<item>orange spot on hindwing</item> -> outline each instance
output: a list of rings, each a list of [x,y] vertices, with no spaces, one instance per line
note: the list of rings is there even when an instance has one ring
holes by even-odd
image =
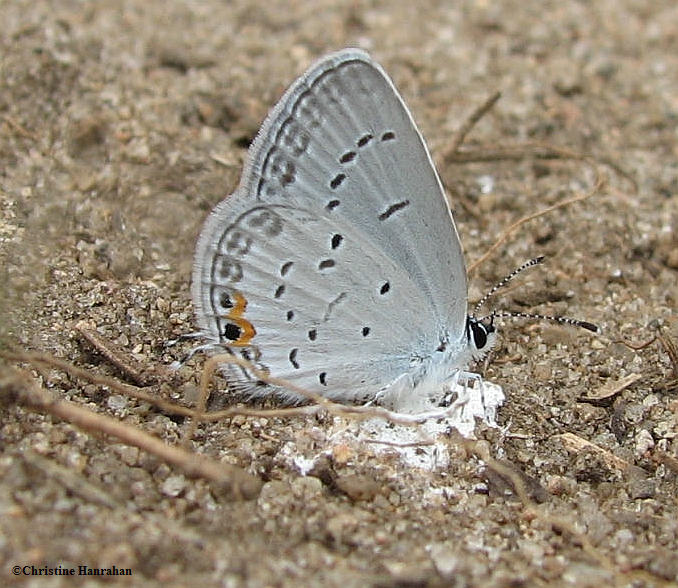
[[[222,315],[226,323],[221,332],[222,337],[229,346],[233,346],[240,347],[249,345],[252,338],[256,335],[256,331],[251,323],[243,317],[247,304],[246,298],[240,292],[234,291],[232,298],[232,307],[226,315]]]

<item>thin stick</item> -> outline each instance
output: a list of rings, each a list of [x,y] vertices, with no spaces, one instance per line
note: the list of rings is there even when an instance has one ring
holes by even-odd
[[[426,440],[410,442],[405,442],[401,443],[383,440],[371,439],[364,439],[363,441],[368,444],[375,444],[394,447],[401,448],[428,446],[434,445],[435,441],[430,439]]]
[[[129,397],[152,404],[163,411],[184,416],[194,416],[195,410],[174,404],[144,390],[103,375],[99,375],[89,370],[83,369],[47,354],[37,352],[1,351],[0,356],[10,360],[46,366],[63,370],[73,377],[87,381],[98,386],[107,387]]]
[[[446,163],[467,163],[508,160],[515,161],[530,157],[542,159],[592,160],[590,156],[565,148],[536,141],[530,141],[516,145],[500,146],[479,146],[460,151],[451,151],[446,154]]]
[[[621,379],[609,382],[602,386],[591,395],[581,396],[577,399],[580,402],[595,402],[609,399],[643,378],[640,374],[633,373]]]
[[[76,329],[87,342],[93,347],[106,359],[135,383],[141,386],[147,386],[152,384],[156,379],[155,375],[128,355],[122,353],[108,340],[97,333],[96,331],[82,327],[76,327]]]
[[[645,343],[634,344],[634,343],[623,340],[618,340],[614,343],[621,343],[627,347],[636,351],[641,350],[648,347],[658,339],[667,354],[672,364],[673,377],[678,378],[678,350],[675,344],[669,335],[664,335],[661,327],[657,327],[657,335]]]
[[[39,136],[31,132],[26,129],[7,114],[3,114],[2,119],[18,134],[26,138],[27,138],[37,141]]]
[[[501,92],[496,91],[485,100],[486,101],[476,108],[457,131],[453,137],[452,142],[443,154],[444,161],[448,161],[449,157],[456,153],[468,134],[481,118],[491,109],[501,96]]]
[[[505,479],[510,480],[516,494],[527,509],[542,521],[570,535],[581,545],[583,550],[587,553],[606,569],[614,573],[616,572],[613,562],[593,545],[586,534],[578,531],[572,523],[564,518],[552,515],[535,503],[529,495],[525,482],[522,477],[510,468],[490,456],[489,451],[482,444],[470,441],[462,441],[463,444],[469,452],[477,456],[489,467]]]
[[[657,335],[660,341],[672,364],[674,378],[678,378],[678,351],[675,344],[669,335],[664,335],[660,328]]]
[[[57,399],[46,390],[37,386],[27,372],[14,368],[9,368],[3,378],[0,387],[4,392],[3,402],[19,403],[32,410],[47,413],[66,421],[86,431],[109,435],[128,445],[137,447],[156,456],[164,461],[181,469],[190,477],[201,477],[222,488],[229,490],[238,498],[252,499],[258,495],[262,485],[261,480],[247,473],[241,468],[228,464],[215,461],[205,456],[168,445],[159,439],[141,431],[136,428],[119,422],[106,416],[97,414],[72,402]]]
[[[229,354],[223,354],[210,357],[205,364],[201,378],[201,393],[207,395],[210,382],[220,364],[230,363],[244,367],[256,378],[266,382],[270,385],[286,389],[302,397],[312,401],[317,405],[317,411],[323,410],[335,415],[358,419],[380,418],[396,424],[408,426],[416,426],[428,420],[444,418],[449,416],[459,408],[455,404],[442,410],[410,414],[400,413],[376,406],[368,406],[346,405],[334,402],[325,397],[295,385],[287,380],[271,376],[267,373],[258,369],[249,361]],[[212,420],[212,415],[196,414],[196,418],[203,420]],[[272,411],[260,411],[260,416],[271,416]],[[243,414],[242,409],[233,409],[233,414]],[[281,416],[278,410],[274,416]],[[305,407],[314,410],[315,406]]]
[[[583,438],[568,432],[556,436],[563,444],[567,450],[578,453],[587,450],[593,452],[599,456],[609,468],[618,470],[621,472],[626,472],[631,468],[632,464],[625,460],[618,457],[609,451]]]
[[[122,507],[120,503],[102,486],[86,479],[82,474],[60,464],[29,449],[22,449],[20,454],[22,459],[28,464],[59,483],[70,492],[77,495],[90,502],[94,502],[112,509]]]
[[[64,360],[60,360],[49,355],[35,352],[13,352],[1,351],[0,355],[10,360],[50,366],[64,371],[70,375],[98,385],[108,387],[118,392],[154,405],[164,412],[193,418],[199,421],[211,422],[234,416],[265,417],[287,417],[316,414],[326,412],[347,418],[359,419],[380,418],[396,424],[408,426],[416,426],[426,421],[450,416],[457,408],[454,404],[445,409],[421,413],[411,414],[400,413],[380,407],[347,405],[336,403],[322,396],[299,387],[284,379],[273,377],[257,368],[245,359],[226,354],[212,356],[205,364],[201,378],[201,394],[208,398],[210,382],[221,363],[232,363],[245,367],[253,376],[266,382],[271,385],[287,389],[316,403],[309,406],[290,407],[278,409],[254,409],[234,407],[222,411],[207,413],[202,410],[189,409],[164,400],[137,388],[74,366]]]
[[[475,271],[477,267],[483,263],[506,241],[511,234],[524,224],[528,222],[552,212],[557,209],[588,199],[600,190],[606,181],[606,177],[602,174],[598,174],[598,179],[592,189],[585,193],[572,198],[565,199],[540,211],[524,217],[515,222],[510,226],[504,232],[486,252],[477,260],[468,267],[468,275]]]
[[[637,181],[627,172],[611,159],[603,157],[596,157],[567,149],[535,141],[509,146],[480,146],[457,151],[447,150],[444,155],[443,159],[445,163],[472,163],[502,161],[519,161],[529,157],[546,160],[566,160],[585,161],[593,165],[599,163],[605,165],[632,184],[634,191],[638,191]]]
[[[655,336],[648,341],[644,343],[638,343],[638,344],[626,341],[622,339],[613,341],[616,343],[620,343],[629,348],[633,350],[638,351],[644,349],[648,347],[655,342],[659,337]]]

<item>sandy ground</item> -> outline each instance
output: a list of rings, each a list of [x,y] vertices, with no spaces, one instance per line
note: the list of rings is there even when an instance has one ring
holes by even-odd
[[[678,339],[675,311],[678,291],[678,5],[674,2],[362,2],[91,2],[2,1],[0,108],[0,336],[4,348],[43,351],[95,373],[125,381],[127,376],[85,342],[76,327],[90,328],[147,368],[169,365],[192,346],[165,347],[165,342],[194,329],[189,287],[194,242],[208,210],[236,187],[247,146],[267,112],[288,85],[319,55],[348,45],[366,48],[384,65],[407,101],[433,153],[452,201],[468,262],[477,260],[514,220],[591,189],[603,173],[607,184],[589,199],[524,225],[470,277],[471,300],[524,260],[545,253],[549,262],[496,301],[497,308],[564,314],[599,323],[602,335],[540,323],[504,322],[499,344],[482,372],[508,395],[498,418],[507,431],[478,430],[481,445],[524,479],[537,506],[520,502],[504,479],[450,437],[451,464],[431,471],[414,470],[366,445],[333,450],[315,475],[302,476],[289,455],[312,457],[330,447],[328,437],[346,422],[328,417],[227,419],[199,428],[191,449],[245,468],[265,484],[255,499],[237,501],[140,450],[7,402],[17,365],[51,393],[175,443],[185,433],[186,421],[63,372],[0,360],[3,400],[0,470],[0,551],[4,581],[56,587],[85,579],[13,576],[12,566],[130,568],[134,576],[117,581],[151,585],[321,585],[335,586],[674,585],[678,580],[677,423],[676,366],[661,340],[636,351],[619,342]],[[544,142],[593,157],[598,164],[566,159],[449,163],[442,154],[464,118],[496,89],[504,96],[473,130],[465,148]],[[193,398],[203,359],[197,358],[152,391],[176,402]],[[600,403],[583,402],[582,397],[609,391],[633,373],[641,377]]]

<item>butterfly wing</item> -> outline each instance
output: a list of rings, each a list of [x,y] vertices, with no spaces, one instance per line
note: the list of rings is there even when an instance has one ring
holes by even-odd
[[[382,69],[361,51],[349,49],[323,58],[292,85],[268,116],[250,150],[249,158],[238,190],[214,209],[201,234],[197,248],[193,284],[193,296],[200,327],[208,338],[249,359],[278,376],[331,397],[350,398],[359,393],[368,396],[383,388],[445,342],[456,344],[463,335],[466,313],[466,274],[459,239],[431,158],[406,106]],[[256,394],[262,387],[244,369],[228,367],[233,384]]]

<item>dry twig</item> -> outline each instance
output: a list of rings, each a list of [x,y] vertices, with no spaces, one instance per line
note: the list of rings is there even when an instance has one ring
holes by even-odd
[[[46,413],[66,421],[86,431],[112,436],[124,443],[148,452],[181,469],[189,476],[204,478],[219,488],[230,491],[235,497],[249,499],[256,497],[262,485],[261,480],[232,465],[218,462],[207,457],[175,447],[170,446],[158,439],[135,428],[105,416],[97,414],[74,403],[56,398],[46,390],[36,385],[27,372],[14,368],[7,368],[0,384],[3,393],[3,402],[22,405],[31,410]]]
[[[535,213],[526,216],[515,222],[507,228],[487,251],[480,258],[468,266],[468,273],[470,274],[480,265],[486,261],[508,238],[508,237],[524,224],[535,219],[545,215],[557,209],[561,208],[586,200],[601,190],[606,181],[606,177],[599,173],[596,183],[589,191],[567,199],[545,208]]]

